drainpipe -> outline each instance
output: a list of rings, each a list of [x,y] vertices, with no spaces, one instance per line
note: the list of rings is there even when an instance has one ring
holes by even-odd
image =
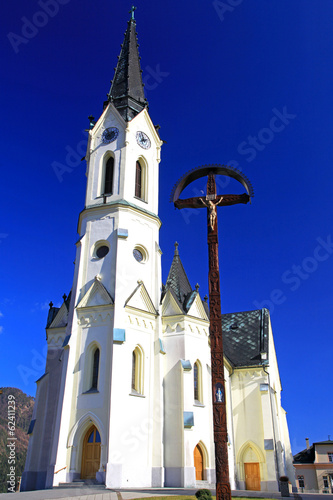
[[[274,420],[273,412],[272,395],[272,391],[270,381],[270,376],[269,372],[267,372],[264,365],[262,365],[263,367],[263,371],[267,374],[268,378],[269,394],[270,403],[271,411],[272,424],[273,432],[274,447],[275,453],[275,462],[276,474],[278,485],[279,485],[279,481],[280,476],[279,465],[277,448],[276,443],[276,436]],[[279,490],[280,490],[280,486],[279,486]]]
[[[264,371],[268,377],[269,395],[270,404],[273,433],[274,449],[276,476],[280,491],[279,479],[280,477],[279,464],[278,455],[276,443],[276,434],[274,420],[273,411],[272,394],[270,378],[270,375],[268,371],[266,371],[266,367],[264,363],[269,361],[266,358],[266,361],[262,355],[262,367]],[[261,311],[261,327],[260,344],[261,352],[264,353],[264,319],[265,311],[263,308]],[[268,353],[268,347],[267,350]]]
[[[232,390],[231,386],[232,382],[231,383],[231,378],[234,373],[234,369],[232,366],[232,371],[230,375],[229,376],[229,399],[230,403],[231,423],[232,443],[233,458],[234,466],[234,479],[236,487],[237,489],[238,487],[238,480],[237,467],[235,451],[234,427],[233,418],[232,394]]]

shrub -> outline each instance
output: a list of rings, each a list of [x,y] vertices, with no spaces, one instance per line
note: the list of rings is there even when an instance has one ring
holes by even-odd
[[[196,498],[199,500],[212,500],[212,495],[210,490],[208,489],[199,489],[195,494]]]

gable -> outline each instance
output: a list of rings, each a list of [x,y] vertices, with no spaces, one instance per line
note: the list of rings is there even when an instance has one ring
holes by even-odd
[[[167,316],[184,315],[184,312],[180,307],[171,290],[168,290],[163,299],[162,304],[162,316]]]
[[[68,310],[66,306],[65,302],[64,302],[58,311],[56,315],[48,328],[57,328],[64,327],[67,325],[68,319]]]
[[[135,309],[150,313],[150,314],[159,315],[155,308],[153,303],[142,281],[140,281],[137,286],[132,293],[125,302],[125,306],[134,308]]]
[[[129,122],[127,126],[132,132],[143,129],[148,135],[152,136],[154,140],[158,146],[162,146],[162,142],[158,134],[154,125],[146,108],[145,108]]]
[[[112,127],[116,127],[120,129],[126,129],[126,123],[121,116],[118,111],[110,102],[108,106],[107,106],[91,131],[91,135],[93,139],[100,136],[106,128]]]
[[[200,294],[197,294],[190,308],[187,313],[188,315],[208,321],[208,318],[201,299],[199,295]]]
[[[97,277],[96,276],[93,283],[89,289],[81,300],[77,306],[78,309],[82,308],[103,306],[108,305],[113,305],[113,300],[109,293]]]

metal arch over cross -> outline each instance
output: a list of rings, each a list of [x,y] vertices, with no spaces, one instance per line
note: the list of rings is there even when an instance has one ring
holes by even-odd
[[[133,6],[135,5],[132,5],[131,10],[129,12],[131,15],[131,19],[135,20],[133,19],[135,19],[134,14],[135,10],[137,10],[137,7]]]
[[[174,188],[171,197],[175,207],[179,209],[186,208],[207,208],[207,222],[209,257],[209,294],[210,326],[211,358],[212,390],[215,457],[216,483],[216,500],[231,500],[231,491],[229,477],[228,454],[228,443],[224,371],[222,325],[218,247],[217,206],[227,206],[241,203],[244,204],[248,203],[253,195],[253,190],[251,184],[245,176],[237,170],[223,165],[207,165],[193,170],[183,176]],[[216,188],[215,175],[223,175],[234,178],[244,186],[247,192],[240,195],[231,194],[221,195],[216,195]],[[193,181],[208,175],[207,192],[206,197],[197,197],[185,199],[178,199],[181,192]]]

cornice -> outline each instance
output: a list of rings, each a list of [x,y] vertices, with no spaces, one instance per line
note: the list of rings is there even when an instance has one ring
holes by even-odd
[[[106,208],[112,208],[116,209],[121,208],[135,212],[133,213],[138,213],[145,216],[150,219],[157,223],[159,228],[161,227],[162,223],[160,219],[157,215],[134,204],[122,199],[95,205],[91,205],[86,207],[81,211],[79,215],[78,228],[78,233],[80,234],[81,225],[82,219],[84,214],[105,211]]]

